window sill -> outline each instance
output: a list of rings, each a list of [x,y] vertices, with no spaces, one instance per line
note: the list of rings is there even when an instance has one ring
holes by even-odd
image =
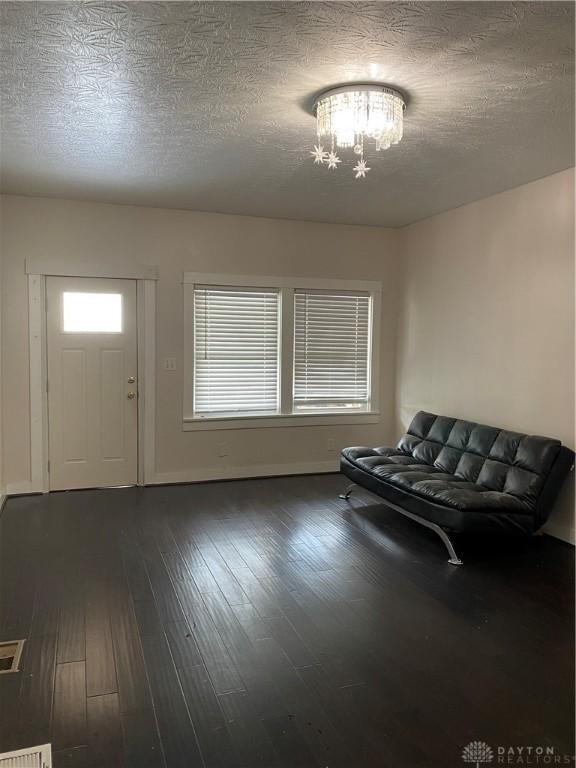
[[[253,429],[287,427],[310,426],[325,426],[374,424],[380,422],[380,413],[376,411],[356,413],[324,413],[288,414],[236,416],[191,418],[183,420],[182,431],[190,431]]]

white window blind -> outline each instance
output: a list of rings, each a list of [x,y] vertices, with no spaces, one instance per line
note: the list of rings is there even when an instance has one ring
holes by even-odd
[[[296,289],[294,296],[294,411],[351,409],[366,410],[369,402],[369,356],[371,313],[371,299],[368,293],[333,293]]]
[[[194,290],[194,412],[199,415],[233,413],[274,412],[278,411],[278,324],[279,294],[277,290],[254,288],[198,286]]]

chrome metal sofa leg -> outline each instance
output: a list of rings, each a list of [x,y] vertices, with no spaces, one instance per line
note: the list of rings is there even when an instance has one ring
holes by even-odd
[[[440,537],[444,543],[447,549],[450,556],[448,562],[453,565],[463,565],[463,561],[459,558],[454,548],[452,541],[448,535],[443,529],[438,526],[434,525],[433,529]]]
[[[448,562],[455,566],[463,565],[463,561],[459,557],[449,536],[445,530],[437,524],[430,521],[387,500],[384,500],[384,505],[399,512],[404,516],[434,531],[442,540],[449,554]],[[347,501],[357,484],[352,482],[346,489],[345,493],[339,494],[339,498]]]
[[[354,482],[347,487],[345,492],[340,494],[339,493],[339,498],[344,500],[348,500],[353,491],[355,487],[355,486]]]

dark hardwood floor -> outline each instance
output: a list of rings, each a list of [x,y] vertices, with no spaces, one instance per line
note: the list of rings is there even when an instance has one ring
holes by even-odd
[[[51,741],[55,768],[281,768],[403,768],[462,766],[461,748],[474,739],[496,746],[550,746],[558,755],[573,754],[574,722],[573,548],[546,536],[510,541],[461,542],[464,567],[449,566],[442,543],[430,532],[384,508],[370,495],[359,491],[348,504],[336,498],[347,482],[340,476],[329,475],[180,486],[72,492],[10,499],[0,517],[0,640],[27,638],[20,673],[0,675],[0,752]]]

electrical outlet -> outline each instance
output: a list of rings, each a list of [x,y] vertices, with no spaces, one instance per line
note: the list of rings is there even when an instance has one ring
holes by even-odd
[[[177,370],[177,361],[175,357],[169,357],[164,359],[163,364],[163,369],[166,371],[173,371]]]
[[[219,443],[217,447],[218,456],[221,457],[225,457],[229,455],[230,447],[228,443]]]
[[[336,451],[336,443],[335,439],[331,438],[330,437],[327,441],[327,451],[331,453],[332,453]]]

